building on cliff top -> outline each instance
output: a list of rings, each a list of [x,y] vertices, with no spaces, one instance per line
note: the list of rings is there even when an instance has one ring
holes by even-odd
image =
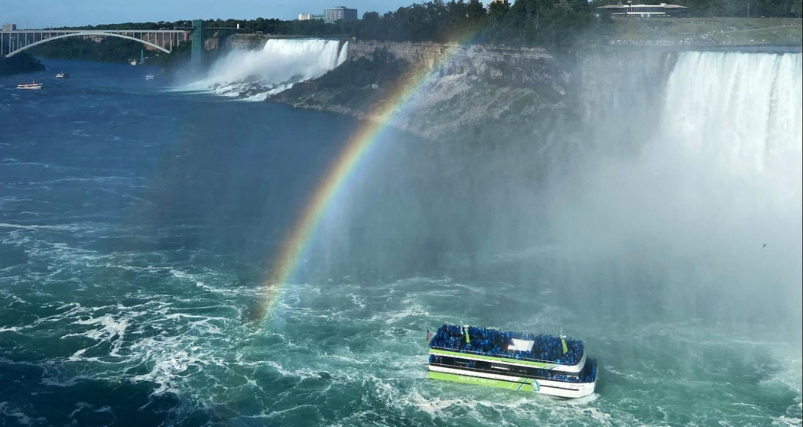
[[[687,7],[671,4],[662,3],[657,5],[649,5],[641,4],[633,5],[631,1],[626,4],[608,5],[596,8],[599,12],[609,13],[612,17],[639,18],[662,17],[684,17],[687,11]]]
[[[299,21],[310,20],[322,20],[324,19],[323,15],[306,14],[302,13],[298,15],[298,19]]]
[[[332,8],[328,8],[324,10],[324,18],[325,22],[329,23],[333,23],[339,20],[358,20],[357,12],[358,13],[357,9],[351,9],[344,6],[339,6]]]

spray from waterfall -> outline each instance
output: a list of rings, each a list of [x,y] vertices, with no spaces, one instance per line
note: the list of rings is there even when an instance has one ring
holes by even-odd
[[[654,296],[667,311],[692,317],[715,313],[721,320],[770,319],[800,324],[801,272],[801,143],[802,63],[800,54],[776,54],[690,52],[682,53],[667,82],[659,119],[642,125],[654,127],[653,137],[643,142],[639,156],[623,159],[600,150],[588,156],[588,167],[582,171],[581,185],[566,192],[573,198],[554,196],[563,202],[554,214],[557,236],[571,247],[573,264],[594,263],[578,271],[613,270],[607,283],[619,283],[607,291],[625,298],[640,291]],[[589,281],[588,277],[576,277],[578,284]]]
[[[258,101],[264,100],[268,95],[287,89],[295,83],[319,77],[346,61],[348,53],[348,41],[342,44],[336,40],[310,39],[269,39],[261,50],[234,50],[215,62],[205,78],[186,87],[191,90],[211,90],[218,94]]]

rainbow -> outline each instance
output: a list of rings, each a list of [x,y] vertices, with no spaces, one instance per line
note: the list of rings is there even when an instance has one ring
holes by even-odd
[[[352,136],[323,176],[320,183],[305,206],[300,217],[284,241],[272,271],[265,283],[265,293],[260,306],[252,318],[259,319],[269,318],[303,255],[330,203],[334,200],[352,172],[369,150],[378,140],[390,119],[420,95],[420,90],[433,69],[456,54],[469,38],[475,35],[477,31],[470,31],[467,36],[448,46],[431,67],[423,64],[405,75],[392,93],[378,109],[378,113],[371,121],[367,121]]]

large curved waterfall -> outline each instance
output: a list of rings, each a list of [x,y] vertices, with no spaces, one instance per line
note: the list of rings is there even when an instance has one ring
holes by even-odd
[[[665,235],[676,253],[695,253],[701,261],[700,284],[713,279],[702,276],[714,271],[721,272],[716,285],[724,294],[735,293],[742,295],[740,303],[729,308],[749,310],[756,305],[767,311],[792,312],[799,326],[801,289],[801,190],[801,137],[803,133],[801,126],[803,85],[801,54],[774,54],[701,52],[688,52],[681,56],[667,84],[660,134],[647,149],[647,166],[664,172],[672,185],[655,182],[656,188],[665,188],[668,194],[662,218],[672,234]],[[677,227],[685,230],[677,234]]]
[[[337,40],[309,39],[269,39],[262,50],[234,50],[217,61],[211,68],[206,78],[191,85],[192,89],[203,90],[213,90],[219,94],[241,97],[252,100],[264,100],[268,94],[283,90],[300,81],[316,78],[343,63],[347,59],[348,41],[342,44]]]
[[[557,238],[573,249],[570,260],[592,264],[582,271],[596,271],[613,262],[623,270],[608,281],[662,295],[658,300],[673,312],[693,316],[705,311],[729,318],[794,318],[799,325],[801,288],[801,134],[801,55],[724,52],[681,52],[656,103],[655,121],[638,123],[653,132],[641,142],[636,155],[609,154],[608,144],[588,156],[588,167],[579,172],[581,184],[568,191],[554,217]],[[580,284],[590,279],[584,276],[576,279]]]
[[[772,175],[793,180],[786,183],[800,182],[801,132],[801,54],[762,54],[698,52],[690,52],[681,56],[668,82],[662,126],[664,134],[672,135],[690,151],[702,156],[730,174]],[[796,187],[786,185],[779,191],[792,190]]]

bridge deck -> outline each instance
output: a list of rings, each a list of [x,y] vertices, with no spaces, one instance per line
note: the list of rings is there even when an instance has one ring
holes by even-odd
[[[65,29],[29,29],[19,30],[15,29],[10,31],[0,31],[0,55],[10,57],[29,48],[54,40],[70,37],[116,37],[136,41],[167,53],[172,52],[173,47],[178,46],[189,39],[191,31],[174,29],[170,30],[157,30],[119,29],[97,30]]]

